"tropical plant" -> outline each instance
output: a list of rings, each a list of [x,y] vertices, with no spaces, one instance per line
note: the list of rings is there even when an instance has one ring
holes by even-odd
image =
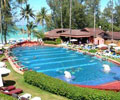
[[[22,4],[21,5],[25,3],[27,3],[28,0],[17,0],[18,4]]]
[[[46,8],[44,7],[40,9],[42,10],[41,11],[37,13],[36,18],[36,22],[42,25],[42,26],[44,29],[45,22],[49,21],[49,17],[48,17]],[[45,30],[43,30],[43,31],[44,31]]]
[[[52,27],[56,28],[61,28],[61,26],[65,28],[69,28],[70,14],[70,0],[62,0],[62,10],[61,9],[61,0],[47,0],[47,2],[50,8],[52,13],[51,14],[51,22],[50,20],[51,24],[47,27],[51,27],[50,25],[52,25]],[[81,0],[72,0],[71,5],[72,5],[71,18],[71,24],[72,22],[71,27],[73,29],[80,29],[86,27],[87,23],[86,22],[87,18],[86,20],[85,10],[85,6],[81,3],[83,1]],[[65,17],[60,17],[63,16]],[[60,12],[62,11],[62,13]],[[62,22],[61,20],[62,18]]]
[[[2,10],[5,9],[10,8],[9,1],[10,0],[1,0],[0,3],[0,9],[1,7],[0,12],[0,21],[1,23],[3,19],[2,11],[3,12]],[[2,29],[3,31],[2,26],[3,28],[2,24],[2,22],[0,26],[1,27],[0,31],[1,29],[1,40],[3,44],[3,33]]]
[[[32,9],[31,9],[29,4],[27,4],[25,8],[21,8],[21,13],[20,13],[22,17],[20,18],[23,19],[23,18],[27,20],[27,23],[29,23],[29,21],[30,17],[34,19],[34,15],[35,16]]]
[[[24,4],[28,4],[27,3],[28,0],[17,0],[18,5],[19,4],[18,6],[21,10],[22,8],[23,3]],[[19,29],[21,34],[22,31],[22,35],[23,34],[25,30],[24,29],[24,22],[21,24],[23,24],[21,29]],[[20,4],[20,8],[19,6]]]
[[[37,39],[43,39],[45,36],[43,30],[37,31],[38,30],[34,30],[34,32],[33,32],[35,37],[37,37]]]
[[[27,26],[26,24],[28,34],[28,38],[30,38],[31,32],[31,31],[30,27],[34,27],[32,26],[33,24],[33,22],[29,22],[29,19],[32,18],[34,19],[34,15],[35,16],[32,9],[31,9],[29,4],[27,4],[25,8],[21,8],[21,13],[20,13],[22,17],[21,16],[21,21],[23,18],[27,20]]]
[[[31,33],[33,33],[35,28],[37,27],[32,21],[30,22],[26,25],[27,27],[27,31],[26,32],[28,33],[28,37],[31,41]]]
[[[7,33],[12,32],[14,31],[15,33],[14,28],[15,30],[15,24],[13,20],[13,17],[14,13],[13,12],[14,8],[13,1],[11,0],[1,0],[0,5],[1,3],[1,15],[0,13],[1,17],[1,23],[2,21],[1,26],[2,39],[4,39],[4,42],[7,43],[7,37],[9,34]]]

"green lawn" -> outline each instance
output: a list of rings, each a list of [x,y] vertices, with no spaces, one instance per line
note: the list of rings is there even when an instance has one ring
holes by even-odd
[[[6,62],[6,63],[8,67],[11,71],[10,75],[4,78],[4,79],[6,82],[6,86],[9,84],[14,85],[14,83],[16,87],[19,88],[23,89],[24,91],[24,93],[28,93],[32,94],[32,97],[36,96],[40,96],[42,99],[43,100],[69,100],[69,99],[56,95],[50,93],[42,90],[36,87],[30,85],[24,82],[24,80],[23,76],[17,73],[13,70],[8,62]],[[0,55],[0,60],[2,58]]]

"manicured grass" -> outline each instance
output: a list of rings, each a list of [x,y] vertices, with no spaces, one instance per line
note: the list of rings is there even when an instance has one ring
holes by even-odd
[[[50,93],[42,90],[36,87],[30,85],[24,82],[24,80],[23,75],[21,75],[17,73],[13,70],[8,62],[6,62],[7,66],[11,71],[10,75],[4,78],[5,82],[6,80],[6,85],[10,85],[8,84],[14,85],[14,83],[16,87],[19,88],[23,89],[24,91],[24,93],[28,93],[32,94],[32,97],[37,96],[41,97],[42,99],[43,100],[69,100],[69,99],[56,95]],[[5,56],[1,57],[0,58],[0,59],[4,57]]]
[[[17,99],[7,95],[0,93],[0,100],[17,100]]]

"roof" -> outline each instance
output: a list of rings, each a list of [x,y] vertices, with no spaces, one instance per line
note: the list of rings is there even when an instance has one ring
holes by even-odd
[[[60,36],[64,36],[71,37],[69,36],[74,37],[78,38],[77,37],[79,38],[80,37],[90,37],[90,33],[88,32],[75,29],[72,29],[71,31],[71,35],[70,33],[70,29],[68,29],[68,30],[60,34]]]
[[[49,31],[45,33],[45,37],[50,38],[59,38],[60,36],[69,37],[79,38],[82,37],[89,37],[94,36],[94,28],[83,28],[85,29],[80,30],[82,29],[72,29],[71,31],[71,35],[70,33],[70,29],[56,29]],[[112,32],[107,32],[107,33],[100,29],[101,28],[96,28],[95,30],[96,36],[99,36],[103,38],[110,39],[112,38]],[[120,39],[120,32],[114,32],[114,36],[113,34],[114,39]]]
[[[113,39],[117,40],[120,39],[120,32],[113,32]],[[109,35],[112,40],[112,32],[108,32]]]
[[[52,38],[59,38],[60,36],[60,32],[61,34],[62,29],[56,29],[49,31],[45,33],[45,37]]]
[[[95,28],[95,32],[94,31],[94,28],[85,28],[83,29],[82,30],[82,31],[86,31],[90,33],[92,37],[93,36],[95,35],[93,34],[96,33],[96,35],[98,35],[103,32],[105,32],[99,28]]]
[[[60,36],[71,37],[69,36],[74,37],[79,37],[77,38],[82,37],[90,37],[91,35],[89,32],[80,30],[81,29],[72,29],[71,31],[71,35],[70,33],[70,29],[55,29],[50,31],[49,31],[45,33],[45,37],[50,38],[59,38]]]

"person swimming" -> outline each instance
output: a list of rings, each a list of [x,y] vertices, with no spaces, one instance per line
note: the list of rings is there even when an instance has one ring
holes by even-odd
[[[33,59],[36,59],[36,56],[34,56]]]

